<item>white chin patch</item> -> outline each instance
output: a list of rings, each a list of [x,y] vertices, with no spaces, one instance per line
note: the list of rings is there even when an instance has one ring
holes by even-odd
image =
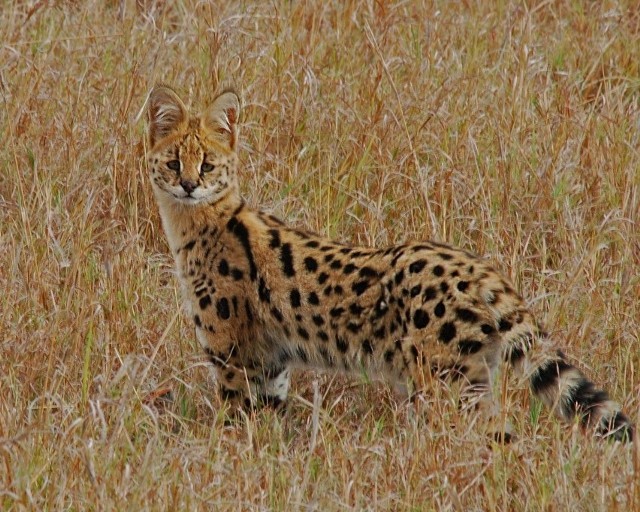
[[[192,194],[191,197],[199,201],[206,200],[208,197],[208,192],[201,188],[197,188]]]

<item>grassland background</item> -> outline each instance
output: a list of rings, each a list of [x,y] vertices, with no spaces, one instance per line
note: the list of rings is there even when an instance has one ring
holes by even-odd
[[[262,206],[290,222],[349,242],[382,245],[427,237],[453,243],[492,259],[512,278],[548,328],[580,365],[638,417],[640,384],[640,10],[635,1],[360,1],[254,2],[1,1],[0,16],[0,508],[14,510],[640,510],[640,447],[598,442],[549,418],[520,388],[505,395],[518,438],[511,446],[490,445],[471,416],[460,411],[446,390],[432,398],[422,415],[413,415],[381,385],[303,373],[295,375],[291,405],[283,416],[266,410],[238,425],[225,427],[209,373],[189,322],[182,317],[172,266],[145,171],[144,101],[154,82],[172,83],[194,108],[207,103],[220,85],[233,84],[243,96],[241,189],[250,204]],[[171,388],[172,401],[151,400],[148,394]]]

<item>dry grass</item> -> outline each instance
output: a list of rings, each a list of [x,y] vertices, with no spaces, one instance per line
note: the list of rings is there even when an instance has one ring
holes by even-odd
[[[346,1],[266,2],[41,1],[5,0],[0,11],[0,257],[0,354],[0,506],[5,510],[593,510],[640,510],[640,448],[598,442],[557,424],[520,390],[507,395],[519,440],[508,446],[491,445],[444,390],[416,416],[388,395],[386,388],[349,379],[296,375],[290,408],[282,417],[267,410],[235,426],[225,426],[192,326],[181,316],[172,267],[144,169],[144,123],[137,115],[151,86],[159,80],[172,84],[196,106],[211,99],[218,84],[235,84],[244,98],[241,187],[249,202],[266,208],[294,223],[352,242],[380,245],[423,237],[451,242],[492,258],[510,275],[559,341],[638,419],[640,380],[640,13],[635,1],[403,2]],[[173,401],[148,400],[148,393],[171,389]]]

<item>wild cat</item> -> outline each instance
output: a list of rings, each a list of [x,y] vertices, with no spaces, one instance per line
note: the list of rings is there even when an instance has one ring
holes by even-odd
[[[250,208],[240,197],[237,172],[239,97],[232,91],[223,91],[201,115],[190,115],[178,95],[168,86],[156,86],[150,94],[148,106],[150,146],[148,162],[152,186],[197,336],[216,371],[221,396],[235,408],[249,408],[266,404],[279,405],[287,399],[291,368],[303,368],[362,373],[381,377],[395,387],[421,393],[442,381],[454,382],[479,396],[480,410],[490,411],[494,402],[491,383],[501,362],[506,362],[527,378],[532,392],[564,422],[574,421],[602,436],[631,441],[634,427],[618,405],[574,366],[553,345],[509,280],[483,259],[449,245],[429,241],[379,248],[351,246],[290,226],[272,215]]]

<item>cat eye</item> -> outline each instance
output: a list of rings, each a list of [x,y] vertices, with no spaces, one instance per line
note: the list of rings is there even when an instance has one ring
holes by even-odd
[[[204,174],[205,173],[213,171],[215,166],[212,164],[205,162],[203,162],[201,166],[201,170]]]
[[[180,171],[180,161],[178,160],[171,160],[166,164],[169,169],[175,171]]]

